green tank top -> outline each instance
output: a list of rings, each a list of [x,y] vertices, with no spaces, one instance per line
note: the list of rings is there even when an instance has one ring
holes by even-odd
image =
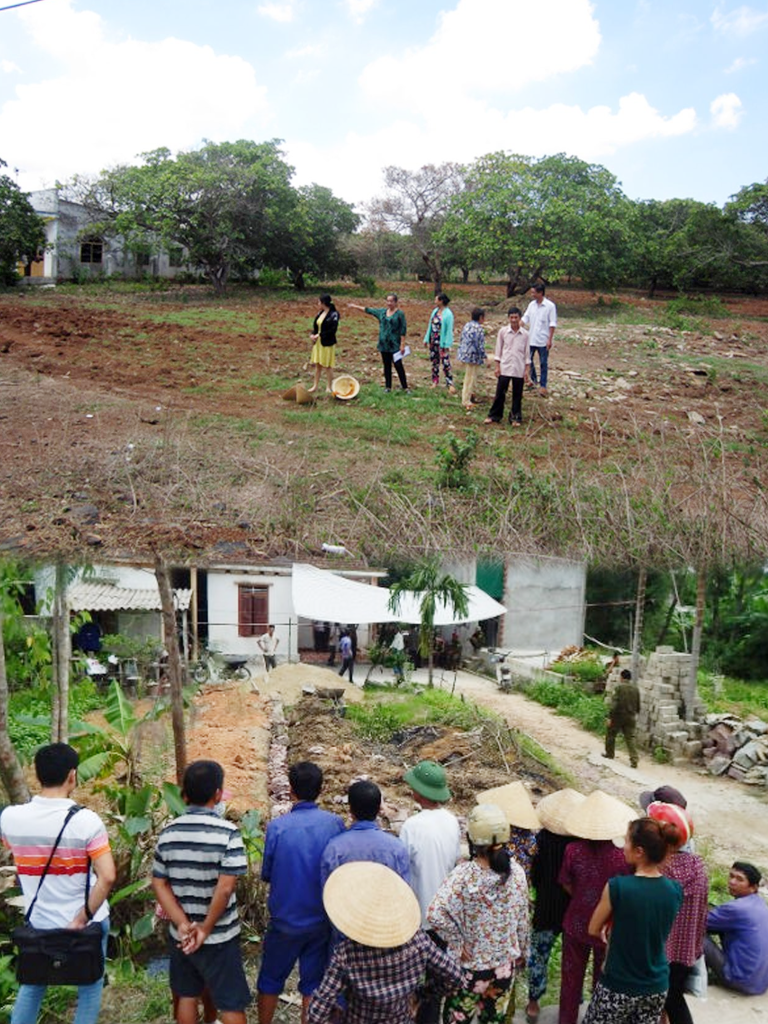
[[[628,995],[641,995],[665,992],[669,984],[669,970],[665,952],[665,943],[682,901],[682,887],[678,882],[664,877],[652,878],[631,875],[614,877],[608,883],[613,915],[613,925],[610,934],[607,958],[601,981],[606,988]]]

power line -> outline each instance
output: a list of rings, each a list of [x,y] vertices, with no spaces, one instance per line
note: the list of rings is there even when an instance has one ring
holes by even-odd
[[[8,10],[25,6],[29,5],[33,3],[40,2],[40,0],[21,0],[23,1],[2,7],[0,7],[0,11]]]

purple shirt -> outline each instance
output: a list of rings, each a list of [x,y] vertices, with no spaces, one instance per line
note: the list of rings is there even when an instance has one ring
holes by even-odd
[[[396,872],[405,882],[410,883],[409,854],[404,844],[396,837],[384,831],[373,821],[362,820],[354,822],[348,830],[332,838],[326,846],[321,859],[321,884],[324,885],[328,877],[337,867],[349,862],[363,861],[380,863]]]
[[[614,846],[611,840],[595,841],[579,839],[571,843],[566,849],[558,880],[560,885],[569,889],[572,893],[570,902],[563,918],[563,932],[583,942],[595,945],[601,941],[588,935],[588,925],[593,912],[599,901],[605,884],[614,876],[630,874],[630,869],[625,860],[623,850]]]
[[[726,979],[746,994],[759,995],[768,991],[768,906],[759,894],[754,893],[733,900],[709,911],[706,925],[707,931],[721,934],[725,956],[724,974]]]

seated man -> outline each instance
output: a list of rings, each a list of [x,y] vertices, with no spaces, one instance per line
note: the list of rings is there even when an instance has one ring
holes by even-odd
[[[753,864],[736,861],[729,872],[728,889],[734,899],[730,902],[711,909],[707,917],[707,932],[721,935],[722,948],[708,935],[705,940],[705,959],[713,981],[748,995],[760,995],[768,991],[768,905],[758,893],[761,874]]]

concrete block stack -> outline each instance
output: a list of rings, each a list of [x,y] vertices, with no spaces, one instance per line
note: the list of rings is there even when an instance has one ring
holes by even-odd
[[[677,652],[670,646],[659,646],[647,659],[641,667],[638,683],[641,699],[641,708],[637,721],[637,739],[639,744],[646,749],[662,748],[675,759],[691,760],[700,756],[702,751],[702,726],[706,709],[697,694],[694,706],[685,718],[685,705],[684,696],[687,685],[690,665],[690,655]]]

